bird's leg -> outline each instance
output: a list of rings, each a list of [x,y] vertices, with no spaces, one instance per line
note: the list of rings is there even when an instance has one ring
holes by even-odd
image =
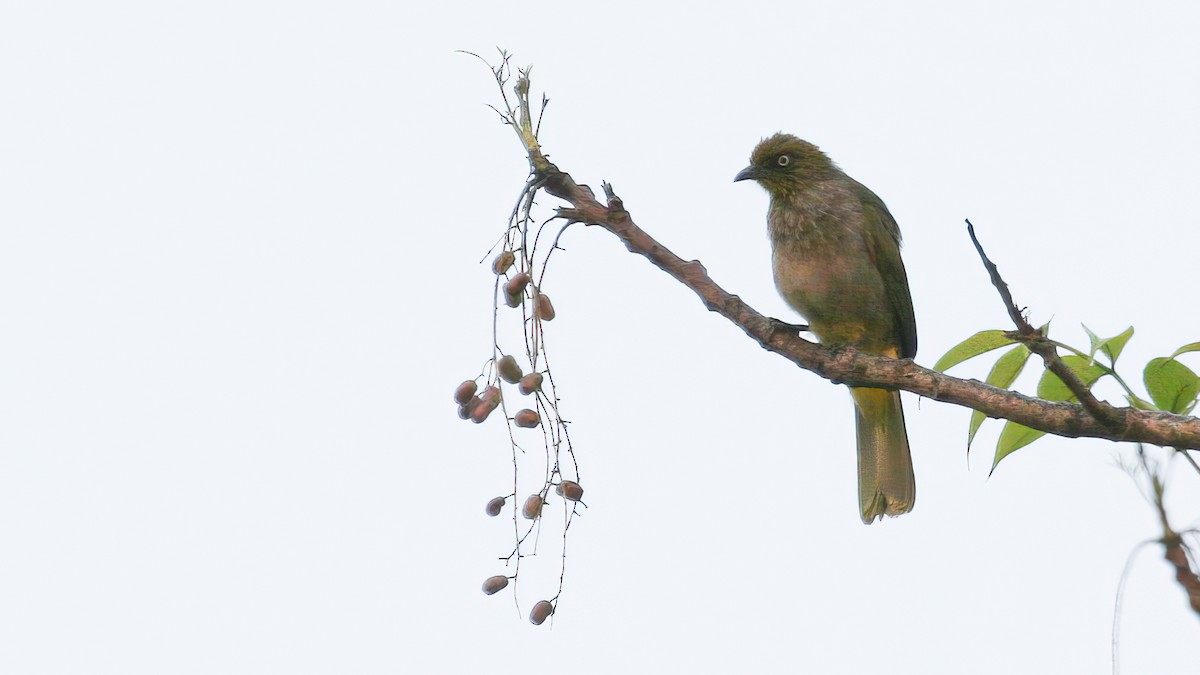
[[[774,318],[769,318],[770,323],[773,330],[777,330],[789,333],[789,334],[798,335],[799,333],[809,331],[810,327],[806,324],[793,324]]]

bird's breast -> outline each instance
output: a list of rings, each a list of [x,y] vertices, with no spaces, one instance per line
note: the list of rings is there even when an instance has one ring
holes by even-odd
[[[857,250],[852,246],[815,246],[808,242],[775,242],[773,254],[773,271],[776,287],[787,303],[807,320],[811,329],[825,344],[869,346],[877,337],[889,339],[891,332],[890,312],[881,278],[864,251]]]

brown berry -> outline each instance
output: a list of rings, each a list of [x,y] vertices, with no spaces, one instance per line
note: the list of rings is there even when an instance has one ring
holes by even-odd
[[[524,503],[522,509],[522,514],[526,519],[533,520],[539,517],[542,508],[544,504],[542,497],[538,494],[534,494],[529,496]]]
[[[540,423],[540,417],[537,411],[529,409],[522,409],[515,414],[514,419],[516,426],[523,428],[536,428]]]
[[[507,272],[515,262],[515,256],[512,251],[506,250],[498,254],[494,260],[492,268],[495,274],[499,275]]]
[[[536,316],[544,321],[550,321],[554,319],[556,315],[554,308],[548,295],[540,293],[536,296],[535,305]]]
[[[505,588],[508,584],[508,578],[502,575],[498,575],[487,578],[483,584],[482,589],[485,594],[491,595]]]
[[[460,384],[456,389],[454,395],[454,401],[461,405],[466,405],[470,399],[474,396],[477,390],[477,383],[473,380],[467,380]]]
[[[470,413],[470,418],[475,424],[480,424],[486,420],[496,406],[490,403],[481,403],[481,404],[473,408]]]
[[[506,502],[506,498],[502,497],[495,497],[487,502],[485,509],[485,513],[489,516],[495,517],[501,512]]]
[[[515,296],[523,294],[525,288],[531,280],[531,276],[526,272],[522,272],[509,279],[504,288],[506,294]]]
[[[563,480],[560,484],[556,486],[556,493],[568,500],[573,501],[580,501],[584,492],[582,487],[576,482],[567,480]]]
[[[459,406],[458,410],[458,414],[461,419],[470,419],[473,411],[482,401],[479,396],[473,396],[466,403]]]
[[[480,402],[471,409],[470,413],[470,417],[473,422],[479,424],[486,420],[489,415],[499,406],[500,400],[498,389],[495,387],[488,387],[481,398]]]
[[[531,373],[521,378],[518,384],[518,391],[523,395],[527,395],[540,390],[543,380],[543,375],[540,373]]]
[[[496,364],[498,373],[502,379],[511,384],[519,382],[523,376],[523,373],[515,358],[511,355],[507,355],[498,360]]]
[[[549,601],[543,600],[536,603],[531,610],[529,618],[530,622],[535,625],[540,625],[555,612],[555,608]]]

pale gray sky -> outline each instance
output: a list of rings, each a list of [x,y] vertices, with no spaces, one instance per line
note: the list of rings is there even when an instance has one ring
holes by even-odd
[[[1035,323],[1053,319],[1056,337],[1085,346],[1081,321],[1104,335],[1137,326],[1121,370],[1138,382],[1141,364],[1200,337],[1196,300],[1200,166],[1200,10],[1192,3],[865,3],[615,3],[445,3],[407,10],[396,3],[6,3],[0,26],[0,542],[0,671],[7,673],[511,673],[563,668],[573,672],[1108,673],[1115,585],[1131,549],[1156,535],[1154,513],[1114,462],[1132,449],[1105,442],[1048,438],[1012,456],[987,478],[998,422],[986,424],[968,465],[964,452],[968,411],[905,395],[920,496],[913,514],[865,528],[856,511],[851,401],[846,392],[761,350],[679,285],[595,227],[569,230],[544,285],[559,310],[547,336],[591,508],[572,526],[565,592],[552,623],[533,628],[524,612],[557,583],[558,521],[547,517],[538,556],[523,570],[520,614],[509,591],[487,598],[478,588],[510,546],[511,523],[483,516],[486,499],[511,489],[512,467],[503,425],[459,422],[449,392],[491,356],[491,273],[478,262],[501,232],[526,170],[516,139],[484,105],[497,99],[488,71],[456,50],[510,49],[552,98],[541,137],[549,154],[583,183],[611,180],[640,225],[764,313],[792,319],[770,282],[763,191],[731,180],[761,137],[783,129],[813,141],[885,200],[901,225],[925,366],[975,330],[1008,326],[962,226],[968,216]],[[1127,583],[1120,658],[1125,673],[1194,673],[1200,627],[1157,549],[1143,551]],[[1200,479],[1176,466],[1168,504],[1180,528],[1200,518]],[[986,362],[957,372],[983,378]]]

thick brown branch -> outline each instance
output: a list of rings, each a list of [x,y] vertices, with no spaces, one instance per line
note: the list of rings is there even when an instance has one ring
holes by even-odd
[[[578,184],[534,148],[529,149],[531,163],[545,190],[573,205],[559,212],[565,218],[603,227],[621,239],[629,250],[642,256],[695,292],[709,309],[732,321],[764,348],[784,356],[796,364],[834,382],[909,391],[928,398],[976,409],[991,417],[1007,419],[1048,433],[1069,437],[1092,437],[1118,441],[1137,441],[1178,448],[1200,448],[1200,418],[1109,406],[1114,424],[1105,424],[1080,404],[1048,402],[972,380],[959,379],[920,366],[908,360],[897,360],[847,349],[831,349],[774,328],[770,320],[715,283],[698,261],[684,261],[637,226],[606,183],[609,205],[601,204],[587,186]]]

